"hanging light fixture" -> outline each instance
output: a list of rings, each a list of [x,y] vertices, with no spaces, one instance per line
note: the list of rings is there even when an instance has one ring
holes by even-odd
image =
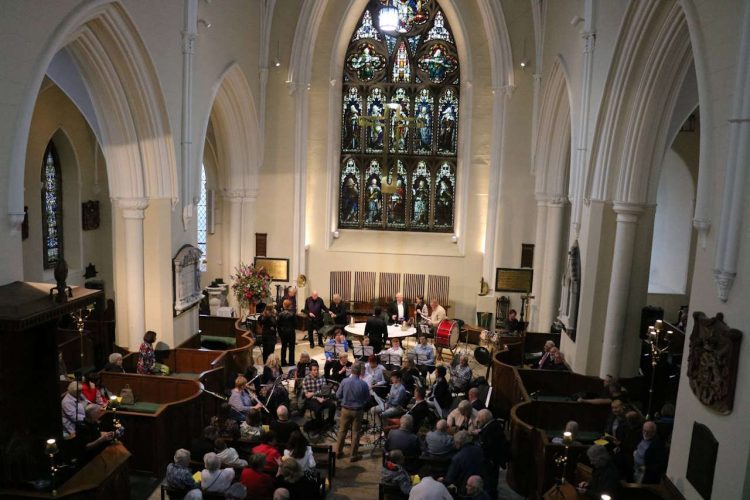
[[[379,13],[379,26],[382,31],[387,32],[395,32],[398,30],[399,22],[399,17],[397,8],[393,6],[389,3],[381,7]]]

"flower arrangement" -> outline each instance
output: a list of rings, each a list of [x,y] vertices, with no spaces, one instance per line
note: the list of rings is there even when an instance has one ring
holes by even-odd
[[[251,304],[256,304],[263,299],[270,297],[270,291],[271,277],[264,267],[257,268],[252,265],[241,264],[236,270],[236,274],[232,276],[233,283],[232,288],[238,301],[241,306],[248,306]]]

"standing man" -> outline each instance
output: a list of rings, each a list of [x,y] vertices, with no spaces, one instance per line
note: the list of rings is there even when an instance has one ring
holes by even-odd
[[[306,299],[303,311],[308,315],[308,337],[311,349],[315,347],[313,332],[318,331],[318,343],[319,347],[323,347],[323,337],[319,330],[323,327],[323,312],[329,312],[322,299],[318,295],[317,290],[313,290],[311,296]]]
[[[430,302],[431,314],[430,319],[430,323],[432,328],[436,328],[447,316],[445,309],[441,306],[439,304],[437,300],[434,297]]]
[[[347,319],[346,306],[342,301],[341,297],[338,293],[334,293],[332,297],[331,303],[329,307],[329,313],[332,317],[334,321],[334,325],[343,327],[347,324]]]
[[[291,308],[292,312],[296,315],[297,311],[297,288],[293,286],[287,287],[287,289],[282,301],[287,300],[291,301]]]
[[[388,335],[386,322],[381,317],[382,311],[380,307],[375,307],[374,310],[373,316],[369,318],[366,323],[364,335],[370,339],[370,345],[372,346],[375,353],[379,353],[381,350]]]
[[[336,444],[337,458],[342,458],[344,442],[349,429],[352,428],[352,449],[350,461],[354,462],[362,459],[358,452],[360,436],[360,431],[365,405],[369,402],[370,394],[369,385],[361,378],[362,372],[362,363],[356,362],[351,369],[351,375],[342,382],[337,391],[336,395],[341,404],[340,425]]]
[[[399,292],[396,295],[395,301],[391,302],[388,306],[388,316],[389,318],[388,323],[390,324],[403,322],[407,317],[408,312],[408,308],[403,299],[403,294]]]

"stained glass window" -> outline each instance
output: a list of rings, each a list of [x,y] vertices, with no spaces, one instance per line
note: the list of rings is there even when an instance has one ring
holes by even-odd
[[[345,59],[343,94],[341,104],[341,171],[339,179],[339,226],[343,228],[446,232],[453,232],[456,188],[456,159],[458,146],[460,71],[455,39],[437,0],[382,0],[367,4],[352,35]],[[386,3],[396,6],[399,16],[399,29],[393,33],[381,32],[375,22],[379,5]]]
[[[205,168],[202,164],[201,168],[200,191],[200,198],[196,208],[197,230],[197,246],[203,253],[201,260],[201,271],[205,272],[207,269],[207,238],[208,230],[207,226],[208,218],[207,193],[207,184],[205,170]]]
[[[41,193],[42,213],[43,245],[43,264],[45,269],[50,269],[55,267],[59,260],[64,259],[62,193],[62,182],[61,169],[57,153],[54,144],[50,141],[45,152],[41,174],[42,189]]]

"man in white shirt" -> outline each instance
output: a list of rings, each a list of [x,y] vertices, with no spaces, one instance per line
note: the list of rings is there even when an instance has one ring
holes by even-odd
[[[400,345],[400,342],[398,338],[394,338],[390,340],[392,346],[382,351],[381,352],[381,359],[386,366],[391,370],[396,369],[400,366],[404,352]]]
[[[388,306],[388,313],[389,319],[388,323],[390,324],[403,322],[407,317],[408,312],[408,308],[403,299],[403,294],[399,292],[396,295],[395,301],[390,303]]]
[[[419,484],[412,487],[409,496],[409,500],[452,500],[452,497],[444,484],[437,480],[439,470],[431,466],[427,465],[421,469],[419,474],[422,479]]]

